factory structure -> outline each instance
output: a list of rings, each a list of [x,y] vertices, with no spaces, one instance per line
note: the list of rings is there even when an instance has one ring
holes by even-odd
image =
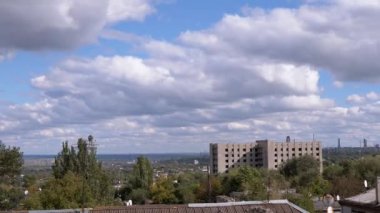
[[[227,173],[231,169],[247,165],[252,167],[272,169],[277,170],[281,164],[291,159],[306,155],[309,155],[315,158],[320,164],[320,171],[322,171],[322,147],[321,142],[317,141],[305,142],[291,141],[289,135],[284,142],[277,142],[269,140],[260,140],[250,143],[227,143],[229,144],[214,143],[210,144],[210,171],[212,174]]]

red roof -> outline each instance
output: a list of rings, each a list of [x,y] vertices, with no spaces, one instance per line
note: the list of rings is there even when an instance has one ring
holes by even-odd
[[[246,202],[224,203],[210,203],[200,204],[178,205],[139,205],[119,207],[96,209],[91,210],[90,212],[95,213],[242,213],[257,212],[251,210],[256,210],[260,209],[265,210],[270,210],[274,213],[306,213],[307,211],[286,200],[277,200],[279,201],[264,202],[258,201]]]

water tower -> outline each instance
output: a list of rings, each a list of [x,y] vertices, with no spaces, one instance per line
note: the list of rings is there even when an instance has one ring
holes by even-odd
[[[96,154],[97,148],[96,149],[96,145],[95,141],[96,142],[91,134],[90,136],[89,134],[88,139],[88,147],[89,149],[92,154]]]

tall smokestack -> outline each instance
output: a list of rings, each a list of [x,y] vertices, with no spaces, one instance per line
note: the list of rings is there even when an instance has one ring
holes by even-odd
[[[341,142],[339,137],[338,139],[338,149],[342,148],[341,147]]]

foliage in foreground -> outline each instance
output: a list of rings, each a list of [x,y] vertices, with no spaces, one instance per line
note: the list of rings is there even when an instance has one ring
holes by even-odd
[[[21,182],[21,171],[23,163],[23,155],[19,148],[7,146],[0,141],[0,210],[7,210],[17,208],[24,195],[22,190],[20,186]]]
[[[216,196],[221,195],[231,196],[239,200],[287,199],[308,210],[313,212],[313,203],[311,198],[323,196],[328,193],[334,196],[339,195],[343,198],[363,192],[363,180],[368,180],[370,188],[374,186],[376,179],[380,174],[380,156],[368,156],[353,160],[346,160],[325,165],[323,175],[319,173],[318,162],[310,156],[306,156],[284,162],[279,171],[260,169],[244,166],[230,170],[228,174],[208,177],[206,173],[181,173],[153,179],[153,169],[148,159],[142,156],[138,158],[133,170],[126,175],[127,181],[121,189],[115,192],[113,188],[109,177],[96,158],[96,154],[88,144],[90,140],[79,139],[76,146],[69,146],[67,142],[62,144],[62,149],[56,156],[51,177],[40,185],[34,177],[25,176],[23,185],[21,181],[22,153],[16,147],[7,147],[0,142],[0,206],[1,210],[16,209],[54,209],[103,206],[111,204],[117,200],[131,200],[135,203],[142,204],[146,203],[169,204],[203,202],[215,202]],[[22,188],[28,189],[29,193],[26,200]],[[296,189],[296,194],[287,193],[290,188]]]
[[[29,209],[59,209],[68,208],[91,207],[99,205],[109,205],[113,200],[113,191],[110,179],[107,174],[102,168],[101,164],[97,162],[95,149],[91,149],[90,144],[92,137],[89,136],[89,140],[79,138],[76,147],[69,147],[67,142],[63,142],[61,152],[56,156],[54,164],[52,167],[53,171],[53,177],[48,180],[42,187],[42,190],[31,193],[30,197],[25,203],[25,207]]]

